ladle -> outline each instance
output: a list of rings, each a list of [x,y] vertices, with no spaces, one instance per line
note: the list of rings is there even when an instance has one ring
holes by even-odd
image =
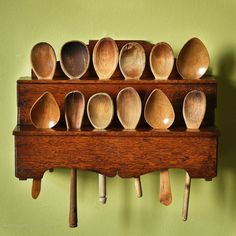
[[[64,106],[66,125],[68,130],[79,130],[81,127],[85,106],[85,99],[83,94],[79,91],[75,91],[68,93],[65,98],[64,105]],[[70,188],[70,201],[69,222],[69,226],[72,227],[77,227],[77,171],[76,167],[71,169]]]
[[[57,124],[60,118],[60,110],[58,105],[55,99],[51,93],[47,92],[46,92],[38,98],[33,105],[30,111],[30,118],[32,123],[36,128],[43,129],[51,128]],[[41,188],[41,179],[33,179],[32,188],[32,197],[35,199],[39,196]]]
[[[142,103],[139,95],[135,89],[131,87],[128,87],[123,89],[118,93],[116,101],[117,103],[117,115],[120,122],[125,129],[131,130],[135,130],[138,124],[142,111]],[[135,180],[135,188],[137,197],[141,197],[142,195],[142,189],[140,177],[136,177]]]
[[[115,41],[111,38],[101,38],[96,44],[93,50],[93,62],[94,68],[100,80],[108,80],[112,75],[116,69],[117,67],[119,54],[117,45]]]
[[[208,68],[210,60],[209,55],[207,49],[201,40],[197,38],[192,38],[184,45],[179,54],[177,60],[176,66],[179,73],[183,78],[184,79],[199,79],[204,75]]]
[[[141,76],[144,70],[146,61],[145,52],[144,48],[138,43],[136,42],[132,42],[125,44],[122,48],[120,52],[119,59],[119,65],[121,72],[125,78],[126,79],[134,79],[138,80]]]
[[[89,120],[95,129],[97,129],[102,130],[107,128],[111,122],[113,117],[114,111],[113,101],[112,100],[110,96],[106,93],[96,93],[89,98],[87,105],[87,113]],[[98,179],[99,185],[98,183],[99,189],[99,201],[103,204],[107,203],[106,202],[106,178],[104,175],[100,174],[98,175]]]
[[[192,129],[196,130],[199,129],[204,117],[206,109],[206,97],[203,91],[192,90],[194,91],[191,91],[185,96],[183,106],[183,115],[187,128],[188,129]],[[191,184],[191,178],[187,172],[186,173],[185,185],[184,190],[184,198],[183,202],[182,217],[184,221],[186,221],[188,217],[189,200]]]
[[[71,79],[78,79],[82,77],[86,72],[89,66],[90,58],[90,56],[88,48],[83,42],[79,41],[71,41],[64,44],[61,49],[61,61],[60,61],[63,72]]]
[[[157,129],[168,129],[172,124],[174,122],[175,116],[174,110],[172,105],[167,96],[159,89],[156,89],[152,91],[152,92],[149,96],[146,102],[144,110],[144,116],[146,121],[152,128]],[[167,169],[164,169],[160,171],[160,202],[164,204],[165,205],[169,205],[172,201],[172,196],[170,183],[169,172]]]
[[[45,42],[43,42],[36,44],[33,48],[32,47],[30,59],[31,57],[31,65],[34,72],[38,79],[51,80],[53,77],[55,72],[56,66],[56,56],[54,50],[51,45]]]
[[[164,42],[160,42],[162,43],[157,43],[152,49],[149,57],[151,70],[156,80],[167,80],[173,68],[174,64],[174,54],[172,49],[170,45]]]

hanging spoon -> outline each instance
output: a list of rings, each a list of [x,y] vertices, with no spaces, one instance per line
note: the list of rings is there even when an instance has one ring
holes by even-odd
[[[61,49],[61,62],[60,60],[61,67],[64,73],[71,79],[78,79],[82,77],[86,72],[89,66],[90,58],[90,56],[88,48],[83,42],[79,41],[71,41],[64,44]]]
[[[55,99],[51,93],[47,92],[44,93],[44,94],[39,97],[33,105],[30,111],[30,118],[33,125],[37,128],[42,129],[46,129],[54,127],[58,122],[60,118],[60,110],[58,105]],[[33,179],[32,188],[32,197],[35,199],[39,196],[41,188],[41,179]]]
[[[102,130],[107,128],[111,122],[113,117],[114,111],[113,102],[110,96],[106,93],[96,93],[89,98],[87,105],[87,114],[90,121],[94,128],[97,129]],[[99,185],[99,201],[103,204],[107,203],[106,202],[106,179],[105,175],[99,174],[98,183],[99,181],[98,187]]]
[[[146,102],[144,110],[144,116],[146,121],[152,128],[157,129],[168,129],[172,124],[174,122],[175,116],[174,110],[172,105],[167,96],[159,89],[156,89],[152,91],[152,92],[149,96]],[[172,200],[172,196],[170,182],[169,173],[168,169],[164,169],[160,171],[160,202],[165,205],[167,205],[171,204]]]
[[[183,104],[183,116],[188,130],[189,129],[195,129],[195,130],[199,129],[204,117],[206,109],[206,98],[205,94],[201,91],[194,90],[192,91],[191,91],[185,96]],[[184,192],[184,196],[182,213],[182,217],[184,221],[186,221],[188,217],[189,199],[191,184],[191,178],[187,172],[186,173],[185,185]]]
[[[161,43],[157,43],[152,49],[151,51],[149,61],[150,59],[150,64],[151,70],[156,80],[167,80],[173,68],[174,64],[174,54],[172,49],[170,45],[166,43],[162,42]]]
[[[122,48],[120,52],[119,59],[119,65],[121,72],[125,78],[126,79],[134,79],[138,80],[141,76],[144,70],[146,61],[145,52],[144,48],[138,43],[134,42],[130,42],[130,43],[125,44]]]
[[[96,72],[100,80],[108,80],[112,75],[116,69],[118,63],[118,59],[119,55],[118,48],[116,42],[111,38],[101,38],[96,44],[93,51],[93,64]]]
[[[69,130],[79,130],[81,127],[85,106],[85,100],[84,96],[81,92],[77,91],[72,91],[74,92],[71,92],[66,95],[64,103],[65,117],[67,128]],[[71,169],[70,190],[70,201],[69,222],[69,226],[72,227],[77,227],[77,175],[77,171],[76,167]]]
[[[135,89],[131,87],[128,87],[123,89],[118,93],[116,101],[117,103],[117,115],[120,122],[125,129],[131,130],[135,130],[138,124],[141,115],[142,109],[142,104],[139,95]],[[137,197],[142,197],[142,189],[140,177],[136,177],[135,180],[135,188]]]
[[[54,51],[51,45],[45,42],[42,42],[37,44],[32,48],[31,53],[30,60],[31,58],[31,65],[34,72],[38,79],[51,80],[53,77],[55,72],[56,66],[56,56]]]

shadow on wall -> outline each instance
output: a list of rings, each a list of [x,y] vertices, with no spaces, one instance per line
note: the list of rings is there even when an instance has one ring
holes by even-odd
[[[235,107],[236,97],[236,83],[234,85],[233,81],[236,81],[236,78],[232,77],[236,74],[236,61],[235,46],[227,46],[229,50],[224,52],[220,58],[218,67],[219,71],[217,78],[218,88],[218,101],[216,117],[217,119],[217,125],[221,131],[221,135],[219,141],[219,155],[218,170],[219,178],[217,178],[217,192],[218,190],[217,198],[218,198],[217,202],[222,206],[223,214],[229,215],[232,220],[236,219],[236,207],[235,203],[236,187],[236,170],[235,172],[236,164],[236,111]]]

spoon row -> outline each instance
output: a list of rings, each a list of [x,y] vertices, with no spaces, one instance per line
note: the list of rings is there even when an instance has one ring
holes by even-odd
[[[125,79],[133,79],[138,80],[142,75],[146,65],[146,54],[142,45],[136,42],[129,42],[123,46],[119,52],[116,42],[111,38],[101,38],[96,44],[93,50],[92,57],[93,66],[100,80],[106,80],[110,79],[116,69],[118,64],[121,72]],[[202,77],[208,69],[209,63],[209,55],[207,49],[200,39],[196,38],[192,38],[182,48],[178,56],[176,64],[179,74],[185,79],[198,79]],[[69,41],[62,46],[60,53],[60,65],[65,75],[71,79],[80,79],[88,70],[90,62],[90,53],[86,44],[80,41]],[[35,45],[31,51],[31,64],[34,72],[38,79],[43,79],[48,80],[53,79],[56,68],[56,55],[52,46],[44,41]],[[149,60],[150,68],[156,80],[166,80],[171,75],[175,60],[173,51],[170,45],[165,42],[161,42],[154,45],[149,55]]]

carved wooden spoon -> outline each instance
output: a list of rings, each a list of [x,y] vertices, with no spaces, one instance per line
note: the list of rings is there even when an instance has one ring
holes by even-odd
[[[37,44],[32,48],[31,53],[31,65],[34,72],[38,79],[40,79],[51,80],[53,77],[55,72],[56,66],[56,56],[54,50],[51,45],[45,42],[42,42]]]
[[[33,105],[30,111],[30,118],[32,123],[36,128],[43,129],[51,128],[57,124],[60,118],[60,110],[58,105],[55,99],[51,93],[47,92],[44,93],[44,94],[39,97]],[[41,179],[33,179],[32,188],[32,197],[35,199],[39,196],[41,188]]]
[[[125,44],[122,48],[120,52],[119,59],[119,65],[121,72],[125,78],[126,79],[134,79],[138,80],[141,76],[144,70],[146,61],[145,52],[144,48],[138,43],[134,42],[130,42],[130,43]]]
[[[199,129],[204,117],[206,109],[206,98],[205,94],[201,91],[194,90],[192,91],[191,91],[185,96],[183,106],[183,115],[186,125],[188,129]],[[189,198],[191,185],[191,178],[187,172],[186,173],[185,185],[184,192],[184,196],[182,213],[182,217],[184,221],[186,221],[188,217]]]
[[[146,102],[144,110],[144,115],[145,119],[150,126],[155,129],[168,129],[172,124],[174,122],[175,116],[174,110],[172,105],[167,96],[159,89],[156,89],[152,91],[152,92],[149,96]],[[169,171],[166,169],[164,169],[160,171],[160,202],[165,205],[169,205],[172,201],[172,196],[169,175]]]
[[[79,130],[81,127],[85,106],[85,100],[84,96],[81,92],[77,91],[73,91],[73,92],[68,93],[65,98],[64,104],[65,118],[68,131],[69,130]],[[72,227],[77,227],[77,171],[76,167],[71,169],[70,190],[70,201],[69,222],[69,226]]]
[[[173,68],[174,62],[174,54],[172,49],[170,45],[164,42],[160,42],[162,43],[157,43],[152,49],[151,51],[149,61],[150,59],[150,64],[151,70],[156,80],[167,80]]]
[[[199,79],[204,75],[208,68],[210,60],[209,55],[207,49],[201,40],[197,38],[192,38],[184,45],[179,54],[177,60],[176,66],[179,73],[183,78],[184,79]]]
[[[71,41],[64,44],[61,49],[61,61],[60,61],[63,72],[71,79],[78,79],[82,77],[86,72],[89,66],[90,58],[90,56],[89,51],[87,47],[83,42],[77,41]]]
[[[93,50],[93,62],[94,68],[100,80],[108,80],[112,75],[116,69],[118,63],[118,59],[119,55],[118,48],[116,42],[111,38],[101,38],[96,44]]]
[[[128,87],[123,89],[118,93],[116,101],[117,103],[117,115],[120,122],[125,129],[134,130],[137,126],[141,115],[142,109],[142,103],[139,95],[135,89],[131,87]],[[137,197],[141,197],[142,195],[142,189],[140,177],[136,177],[135,180],[135,188]]]
[[[104,129],[108,127],[112,120],[114,112],[114,109],[113,102],[110,96],[106,93],[97,93],[95,94],[89,98],[87,105],[87,114],[89,119],[91,123],[95,129]],[[106,178],[104,175],[100,174],[98,175],[99,189],[99,201],[104,204],[106,203]]]

